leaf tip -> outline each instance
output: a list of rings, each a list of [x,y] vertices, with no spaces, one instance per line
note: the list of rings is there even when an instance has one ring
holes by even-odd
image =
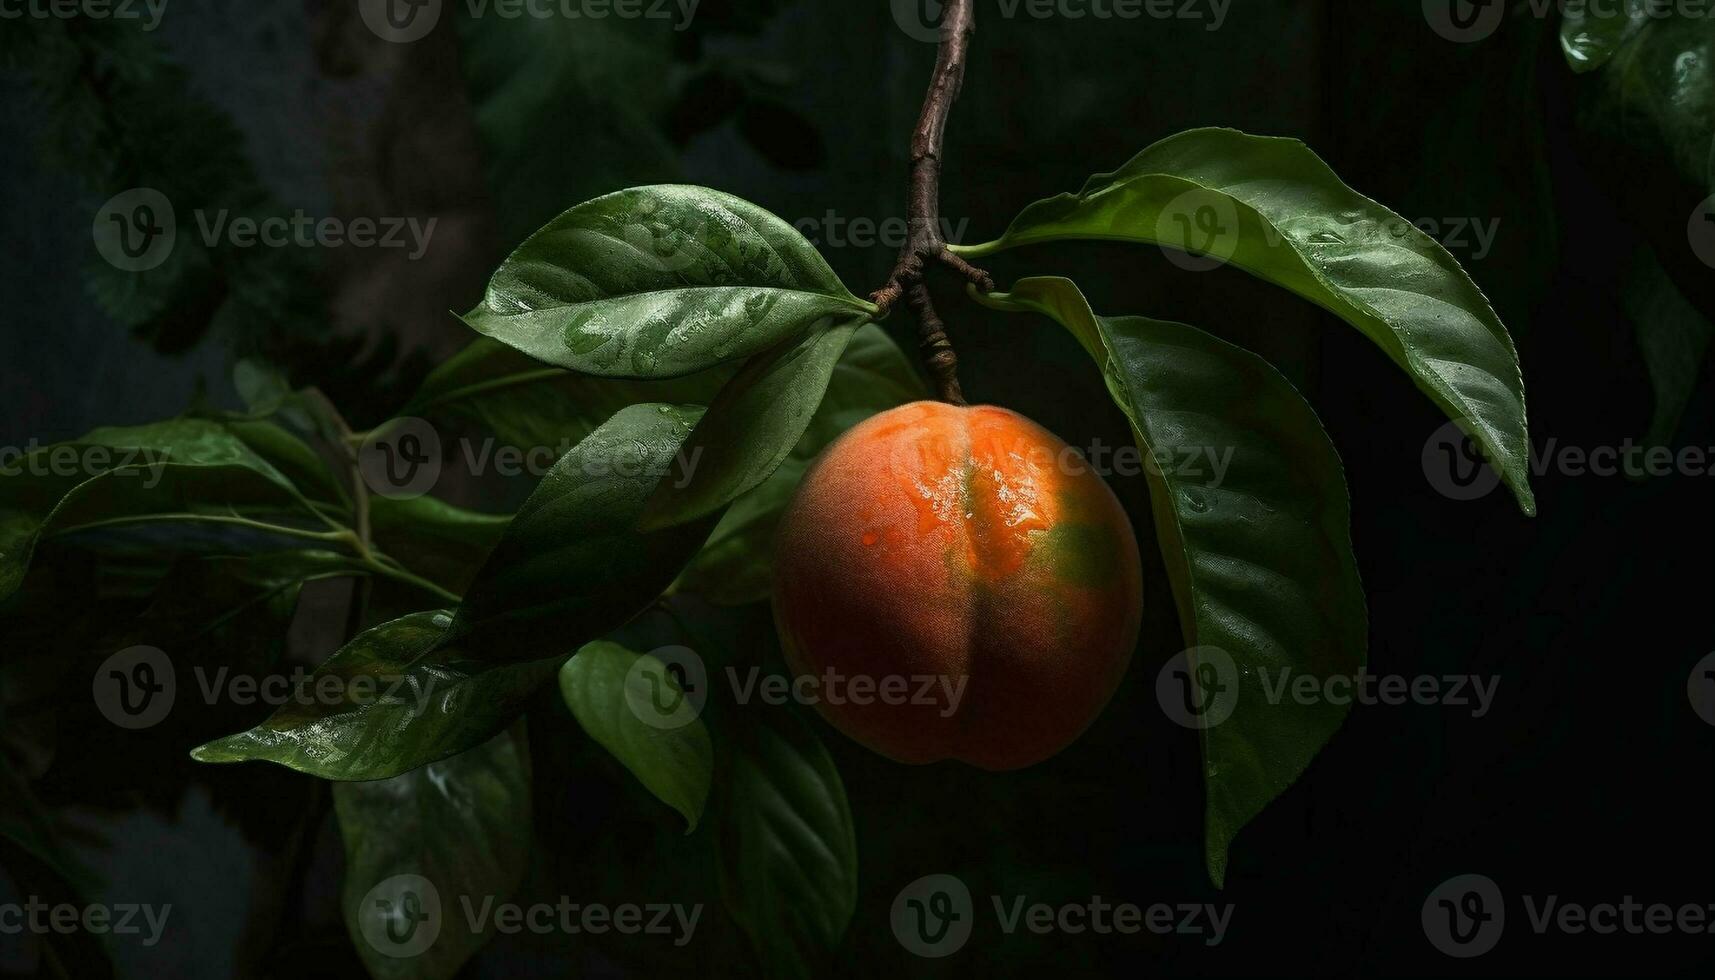
[[[195,761],[202,763],[226,763],[240,761],[238,757],[225,746],[231,737],[225,737],[197,746],[189,751],[189,755]]]
[[[1525,479],[1521,477],[1516,480],[1509,481],[1514,492],[1514,496],[1522,513],[1528,517],[1537,517],[1537,505],[1534,493]]]

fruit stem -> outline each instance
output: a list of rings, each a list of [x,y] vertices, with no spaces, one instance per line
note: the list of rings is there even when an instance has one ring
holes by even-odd
[[[933,260],[944,264],[985,292],[994,290],[992,276],[952,253],[942,235],[939,211],[939,184],[945,127],[962,85],[970,36],[975,32],[972,0],[948,0],[944,4],[937,57],[919,119],[911,139],[907,221],[908,235],[886,284],[870,297],[884,316],[903,296],[918,319],[920,352],[942,400],[957,405],[966,405],[957,375],[957,358],[924,280],[926,264]]]

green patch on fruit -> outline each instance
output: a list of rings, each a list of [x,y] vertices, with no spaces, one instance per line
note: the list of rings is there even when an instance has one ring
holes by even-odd
[[[1033,550],[1032,563],[1045,563],[1056,581],[1084,588],[1101,588],[1111,583],[1118,560],[1116,544],[1109,531],[1094,524],[1060,523],[1043,532],[1043,541]]]

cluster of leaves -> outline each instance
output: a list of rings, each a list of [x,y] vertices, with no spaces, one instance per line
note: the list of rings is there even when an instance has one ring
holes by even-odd
[[[0,66],[27,73],[44,128],[36,142],[48,166],[81,179],[90,193],[107,196],[138,186],[154,187],[175,202],[196,201],[259,217],[275,209],[244,153],[242,135],[225,113],[195,94],[184,70],[166,59],[148,34],[111,21],[88,18],[56,18],[8,35],[10,42],[0,49]],[[213,328],[252,346],[269,334],[310,332],[313,328],[314,272],[303,253],[283,249],[254,254],[208,247],[195,236],[186,235],[163,267],[147,272],[121,272],[91,256],[84,269],[89,289],[102,310],[160,351],[171,353],[188,349]]]
[[[637,20],[473,17],[459,6],[456,21],[461,67],[485,154],[486,180],[498,214],[503,241],[518,241],[562,210],[566,204],[635,182],[681,180],[680,152],[695,138],[730,122],[740,136],[766,160],[783,170],[809,170],[826,157],[818,124],[791,109],[780,96],[795,80],[791,68],[728,54],[735,44],[765,29],[785,0],[741,0],[702,7],[682,30],[660,32]]]
[[[93,652],[149,641],[183,662],[276,663],[301,591],[324,578],[369,580],[400,613],[351,638],[312,678],[409,677],[398,697],[292,705],[247,730],[202,744],[202,761],[268,760],[331,781],[348,855],[345,907],[355,937],[367,887],[395,873],[424,873],[453,895],[508,894],[525,874],[532,780],[522,717],[552,697],[599,748],[713,848],[730,914],[774,973],[804,972],[839,944],[856,897],[856,841],[842,786],[814,727],[792,713],[718,703],[670,731],[642,725],[623,699],[678,687],[676,676],[625,638],[624,621],[675,592],[735,605],[767,598],[769,533],[811,458],[858,419],[925,394],[906,359],[804,240],[757,207],[704,188],[655,185],[598,198],[553,219],[506,261],[468,322],[483,337],[433,371],[398,414],[482,429],[519,448],[577,442],[515,515],[470,513],[435,499],[371,497],[347,473],[353,439],[319,401],[265,376],[240,381],[252,405],[244,416],[202,411],[153,426],[96,430],[72,447],[110,449],[111,466],[77,476],[0,479],[0,624],[34,654],[3,664],[0,843],[63,893],[85,880],[28,786],[40,769],[12,738],[54,709],[61,688],[86,687]],[[1269,363],[1186,324],[1094,313],[1072,281],[1029,277],[979,302],[1060,323],[1090,354],[1144,449],[1231,445],[1234,461],[1221,484],[1151,472],[1153,513],[1187,646],[1219,646],[1235,657],[1244,689],[1232,720],[1203,733],[1208,868],[1220,882],[1234,836],[1299,775],[1343,720],[1343,707],[1267,702],[1259,678],[1284,666],[1325,678],[1360,671],[1366,656],[1365,600],[1352,557],[1346,488],[1338,456],[1310,407]],[[1300,143],[1203,129],[1161,142],[1083,188],[1028,207],[997,241],[956,249],[970,258],[1077,238],[1204,248],[1205,214],[1232,219],[1215,243],[1226,262],[1313,302],[1368,337],[1484,450],[1529,513],[1524,395],[1511,342],[1486,301],[1447,253],[1396,215],[1350,190]],[[459,21],[462,59],[507,236],[519,239],[572,198],[616,185],[603,160],[673,179],[675,147],[721,117],[755,140],[811,147],[769,97],[770,73],[704,56],[703,30],[753,30],[773,4],[727,23],[712,13],[679,40],[628,34],[614,21],[578,27],[496,18]],[[257,213],[269,210],[227,120],[189,95],[181,73],[98,22],[67,22],[0,56],[35,77],[56,122],[57,159],[100,191],[184,181]],[[1586,123],[1625,144],[1655,147],[1699,193],[1715,190],[1711,22],[1662,19],[1631,5],[1567,14],[1560,33],[1567,62],[1590,84]],[[182,245],[173,262],[145,280],[95,267],[91,286],[107,310],[168,350],[214,322],[248,322],[271,332],[309,329],[310,274],[289,254],[222,257]],[[1639,264],[1632,311],[1658,392],[1654,438],[1667,439],[1709,349],[1710,324],[1654,258]],[[407,967],[414,975],[450,975],[482,943],[479,936],[451,939]],[[39,614],[74,590],[89,612],[74,628]],[[625,100],[603,91],[595,59],[633,81]],[[167,454],[160,482],[143,488],[146,466],[143,451]],[[563,161],[575,147],[583,183],[568,193]],[[402,966],[372,957],[377,976]]]
[[[1581,126],[1612,146],[1613,169],[1623,176],[1613,183],[1629,198],[1641,198],[1640,214],[1667,217],[1660,227],[1643,229],[1657,244],[1639,249],[1627,268],[1624,299],[1655,394],[1656,405],[1647,438],[1658,445],[1668,443],[1709,359],[1715,328],[1709,311],[1715,302],[1706,266],[1684,253],[1684,223],[1676,218],[1715,198],[1715,20],[1640,0],[1568,7],[1560,28],[1560,47],[1570,68],[1584,78],[1579,110]],[[1715,224],[1704,230],[1715,241]]]
[[[154,36],[116,18],[47,18],[0,38],[0,67],[25,74],[40,130],[34,142],[47,168],[76,178],[90,197],[90,214],[102,199],[139,187],[153,188],[180,208],[258,220],[289,217],[292,212],[266,188],[245,150],[246,140],[229,115],[198,93],[188,72],[168,57]],[[178,214],[181,233],[164,264],[145,271],[121,271],[90,252],[82,265],[87,290],[101,312],[161,353],[178,355],[212,336],[240,356],[258,356],[289,368],[296,377],[311,377],[346,401],[374,390],[401,359],[395,337],[372,346],[364,336],[341,336],[329,329],[321,264],[314,251],[296,248],[241,248],[182,232],[193,225],[190,213]],[[422,371],[406,363],[403,374]]]
[[[418,609],[360,632],[318,667],[305,689],[353,696],[297,698],[257,725],[195,749],[201,762],[269,761],[338,783],[334,800],[348,848],[347,924],[359,936],[366,888],[391,874],[426,874],[448,895],[507,895],[522,878],[527,851],[511,843],[532,812],[520,717],[552,682],[584,731],[695,831],[713,806],[722,897],[773,973],[805,973],[839,943],[856,902],[856,839],[840,779],[813,729],[786,709],[719,704],[673,728],[646,724],[625,698],[685,692],[661,662],[621,645],[615,631],[673,589],[744,603],[766,596],[769,531],[809,462],[835,436],[872,413],[924,396],[920,380],[859,300],[791,226],[752,204],[706,188],[661,184],[598,197],[551,220],[505,260],[466,322],[484,337],[430,375],[404,413],[484,427],[517,446],[577,439],[512,517],[467,513],[432,498],[372,497],[291,428],[348,452],[358,442],[315,394],[250,381],[257,402],[246,416],[208,413],[135,429],[97,430],[78,444],[133,452],[132,461],[77,478],[19,477],[0,482],[0,583],[10,595],[26,582],[35,543],[165,526],[187,531],[174,545],[201,561],[243,560],[272,597],[289,596],[313,578],[361,576],[405,588]],[[1001,311],[1045,315],[1068,329],[1091,355],[1145,451],[1191,446],[1233,447],[1224,482],[1152,474],[1154,514],[1187,643],[1229,650],[1247,690],[1230,722],[1204,733],[1208,868],[1220,883],[1233,836],[1299,775],[1343,719],[1342,706],[1270,704],[1258,687],[1263,671],[1289,666],[1319,677],[1357,674],[1366,659],[1365,605],[1351,549],[1346,488],[1338,457],[1310,407],[1268,363],[1186,324],[1095,314],[1070,280],[1034,278],[977,299]],[[1523,391],[1510,340],[1481,295],[1446,251],[1394,214],[1350,190],[1297,141],[1202,129],[1165,140],[1078,191],[1030,205],[998,241],[959,249],[970,256],[1063,239],[1094,238],[1186,247],[1206,208],[1231,217],[1221,249],[1235,265],[1319,304],[1369,337],[1481,446],[1529,512]],[[484,859],[453,859],[375,829],[405,805],[427,840],[450,834]],[[414,963],[415,975],[450,975],[482,938]],[[375,697],[354,678],[404,678]],[[161,457],[152,489],[130,478]],[[465,794],[430,791],[450,780],[470,782]],[[390,975],[398,964],[372,955],[371,970]]]

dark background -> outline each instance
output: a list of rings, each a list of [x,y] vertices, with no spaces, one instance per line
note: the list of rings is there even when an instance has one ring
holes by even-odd
[[[1260,351],[1302,386],[1343,456],[1353,501],[1353,537],[1370,605],[1372,672],[1499,677],[1491,714],[1437,706],[1359,707],[1301,780],[1237,838],[1224,892],[1204,875],[1197,735],[1169,723],[1154,703],[1155,672],[1180,647],[1140,477],[1113,481],[1144,540],[1148,616],[1132,673],[1101,720],[1072,750],[1020,774],[890,764],[826,729],[858,821],[861,898],[840,959],[850,975],[1031,975],[1134,971],[1226,975],[1700,975],[1715,961],[1715,936],[1532,935],[1516,895],[1558,895],[1565,902],[1715,903],[1711,778],[1715,732],[1688,708],[1687,673],[1714,648],[1711,477],[1535,476],[1540,516],[1526,519],[1502,491],[1472,503],[1446,500],[1425,480],[1419,453],[1443,420],[1372,344],[1338,321],[1234,270],[1185,273],[1153,249],[1083,246],[1024,250],[992,261],[998,280],[1049,273],[1076,277],[1098,310],[1184,320]],[[901,215],[906,147],[934,49],[905,35],[880,2],[704,2],[687,32],[652,22],[581,22],[533,58],[451,12],[427,41],[395,48],[370,37],[346,1],[240,5],[174,0],[151,43],[185,70],[188,94],[231,120],[237,150],[270,196],[314,214],[418,214],[442,219],[426,257],[319,255],[288,315],[270,295],[219,316],[135,325],[91,297],[89,221],[104,199],[138,181],[78,168],[30,71],[0,74],[6,262],[1,265],[0,445],[64,440],[98,424],[143,422],[177,413],[199,388],[231,405],[233,357],[265,352],[372,424],[400,405],[426,367],[469,339],[457,320],[510,245],[567,205],[625,185],[677,179],[726,189],[788,218],[887,219]],[[1548,21],[1514,15],[1487,41],[1454,45],[1429,29],[1416,3],[1235,2],[1218,32],[1192,20],[1003,19],[982,2],[965,90],[950,124],[941,208],[967,243],[993,238],[1023,203],[1069,188],[1171,132],[1207,124],[1302,138],[1354,187],[1412,219],[1499,221],[1492,251],[1449,242],[1514,334],[1523,367],[1534,443],[1597,447],[1644,439],[1657,407],[1626,302],[1649,255],[1707,313],[1715,285],[1684,242],[1684,219],[1704,193],[1644,144],[1589,122],[1593,79],[1568,73]],[[116,774],[113,735],[65,732],[41,793],[89,833],[86,853],[114,898],[173,903],[177,928],[157,950],[116,952],[122,975],[225,976],[264,950],[262,969],[337,975],[359,970],[337,919],[338,837],[329,819],[292,844],[293,815],[313,805],[307,779],[259,765],[184,775],[178,762]],[[1034,901],[1232,902],[1227,942],[1207,949],[1195,937],[1002,935],[985,914],[965,951],[943,962],[909,957],[887,929],[888,906],[903,884],[934,871],[958,874],[976,895],[1029,893]],[[1126,425],[1074,343],[1047,323],[973,308],[950,281],[937,284],[969,396],[1025,412],[1074,445],[1126,443]],[[534,867],[529,890],[544,897],[601,887],[604,863],[636,873],[690,851],[658,839],[622,793],[536,739],[539,836],[559,849]],[[470,976],[651,975],[745,971],[714,926],[709,943],[660,961],[597,945],[551,948],[497,939],[466,968]],[[1446,959],[1423,938],[1422,899],[1444,879],[1470,871],[1490,875],[1509,897],[1507,932],[1494,952],[1469,962]],[[881,284],[893,249],[819,243],[856,293]],[[1715,447],[1707,364],[1667,444]],[[766,610],[727,616],[740,640],[767,628]]]

